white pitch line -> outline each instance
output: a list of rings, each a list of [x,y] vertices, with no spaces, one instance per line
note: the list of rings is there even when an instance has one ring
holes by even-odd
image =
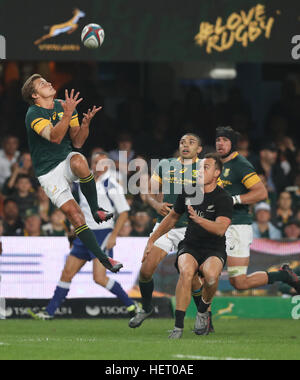
[[[241,358],[235,358],[227,357],[223,358],[221,357],[203,356],[187,355],[183,355],[177,354],[179,355],[174,355],[172,356],[178,359],[185,359],[204,360],[224,360],[229,361],[238,360],[243,361],[258,360],[260,359]]]

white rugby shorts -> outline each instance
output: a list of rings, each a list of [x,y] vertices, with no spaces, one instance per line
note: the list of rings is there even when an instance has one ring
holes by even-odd
[[[178,246],[181,241],[184,240],[185,235],[186,231],[186,227],[181,227],[183,228],[175,228],[171,230],[166,234],[160,237],[154,244],[157,247],[161,249],[167,253],[174,252],[178,250]],[[159,227],[159,223],[157,223],[154,227],[153,232]]]
[[[250,257],[250,247],[252,243],[253,239],[253,231],[251,225],[231,225],[228,229],[226,233],[226,251],[228,256],[232,257],[241,258],[245,258]]]
[[[37,178],[38,179],[42,187],[49,198],[54,205],[59,208],[64,204],[70,200],[74,199],[71,190],[71,184],[79,179],[72,171],[70,165],[70,161],[73,156],[81,153],[75,152],[71,152],[64,161],[61,162],[58,166],[53,169],[48,173]]]

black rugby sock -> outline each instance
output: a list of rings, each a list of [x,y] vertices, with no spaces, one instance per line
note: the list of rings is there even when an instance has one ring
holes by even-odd
[[[200,297],[199,305],[198,308],[198,312],[201,313],[205,313],[208,309],[211,304],[212,303],[206,303],[204,302],[202,297]]]
[[[142,299],[143,310],[147,313],[149,313],[152,309],[152,295],[154,288],[154,282],[152,278],[151,280],[147,282],[139,281],[140,291],[141,291]]]
[[[183,311],[177,310],[175,312],[175,327],[182,329],[184,328],[184,322],[185,314],[187,314]]]

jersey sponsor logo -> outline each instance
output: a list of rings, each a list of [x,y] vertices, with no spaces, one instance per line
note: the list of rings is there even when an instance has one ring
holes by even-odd
[[[226,168],[223,174],[224,177],[228,177],[230,173],[230,168]]]

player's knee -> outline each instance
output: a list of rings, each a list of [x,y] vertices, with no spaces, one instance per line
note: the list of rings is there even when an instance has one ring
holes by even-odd
[[[205,281],[208,286],[212,286],[216,284],[218,280],[219,276],[219,274],[213,271],[209,271],[204,274],[205,276]]]
[[[71,167],[74,172],[80,172],[80,171],[84,166],[85,168],[86,162],[83,156],[79,155],[76,155],[72,157],[71,162]]]
[[[194,278],[195,273],[194,272],[194,271],[187,267],[183,267],[185,268],[180,269],[180,276],[183,281],[185,281],[192,282]]]

